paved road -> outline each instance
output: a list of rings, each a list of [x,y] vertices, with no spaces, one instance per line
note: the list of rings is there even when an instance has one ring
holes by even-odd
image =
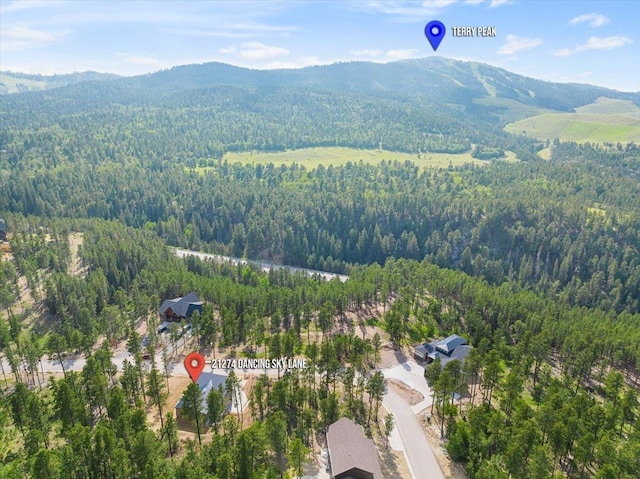
[[[387,393],[384,398],[383,403],[386,408],[394,417],[395,424],[401,438],[408,461],[408,465],[414,479],[444,479],[444,476],[417,416],[416,416],[407,402],[395,392],[392,388],[388,388]]]
[[[282,376],[286,371],[282,369],[244,369],[236,368],[235,371],[239,377],[248,376],[259,376],[265,373],[271,378],[275,379]],[[65,371],[82,371],[86,363],[85,357],[80,356],[72,357],[63,358],[64,367]],[[60,362],[55,358],[51,359],[43,355],[42,362],[42,369],[45,373],[62,373],[62,368]],[[126,358],[130,363],[134,363],[133,357],[126,351],[121,351],[114,354],[111,361],[119,371],[123,371],[123,363]],[[171,376],[178,376],[187,377],[188,374],[184,366],[183,360],[179,360],[170,362],[168,369]],[[6,358],[0,356],[0,363],[6,374],[11,374],[11,369]],[[159,370],[163,370],[162,359],[162,353],[158,352],[155,357],[156,365]],[[215,373],[223,373],[227,374],[230,370],[216,368],[214,369],[207,366],[205,370]],[[148,369],[151,368],[149,360],[144,361]],[[41,371],[39,364],[37,372]],[[22,363],[20,370],[24,370]],[[211,358],[207,358],[208,363]]]
[[[328,280],[337,278],[342,282],[347,281],[348,276],[316,270],[278,264],[260,260],[250,260],[239,258],[213,254],[199,252],[197,251],[175,248],[174,253],[179,257],[183,257],[192,255],[204,259],[212,259],[218,262],[225,262],[230,261],[233,265],[242,264],[252,264],[259,265],[263,271],[268,271],[272,269],[288,269],[293,272],[301,272],[307,275],[312,276],[318,275]]]

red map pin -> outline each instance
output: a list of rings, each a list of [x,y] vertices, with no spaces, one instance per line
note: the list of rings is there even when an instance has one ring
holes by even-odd
[[[184,361],[184,365],[191,378],[196,383],[198,379],[205,366],[205,361],[204,357],[200,354],[196,352],[192,352],[186,356]]]

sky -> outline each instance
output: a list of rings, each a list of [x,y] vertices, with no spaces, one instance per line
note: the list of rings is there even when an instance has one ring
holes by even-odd
[[[90,70],[130,76],[152,72],[178,65],[215,61],[256,69],[292,68],[354,60],[384,62],[438,55],[443,57],[487,63],[524,75],[549,81],[587,83],[625,91],[640,91],[640,1],[467,0],[393,1],[204,1],[162,1],[0,0],[0,70],[47,74]],[[448,30],[436,53],[424,35],[425,25],[432,20],[440,20]],[[453,27],[495,27],[496,37],[453,37]]]

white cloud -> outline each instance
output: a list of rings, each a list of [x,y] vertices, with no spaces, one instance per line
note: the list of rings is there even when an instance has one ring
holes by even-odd
[[[610,19],[604,15],[593,13],[585,14],[572,18],[569,23],[573,25],[588,22],[590,26],[595,28],[600,27],[606,25],[610,23]]]
[[[8,28],[3,28],[0,34],[0,43],[2,51],[14,51],[36,47],[57,42],[63,36],[68,32],[58,32],[54,33],[41,30],[36,30],[23,27],[10,27]]]
[[[386,1],[370,0],[365,2],[344,2],[347,7],[357,11],[374,12],[386,14],[395,17],[393,21],[402,22],[419,23],[424,21],[426,17],[440,13],[445,8],[457,2],[459,0],[426,0],[420,3],[414,1],[394,0]]]
[[[378,57],[383,53],[381,50],[377,49],[364,49],[362,50],[353,51],[351,52],[354,56],[361,57]]]
[[[231,25],[227,27],[232,30],[244,30],[252,32],[275,32],[288,33],[302,30],[302,28],[297,26],[287,25],[270,25],[262,23],[236,23]]]
[[[448,6],[457,2],[457,0],[427,0],[423,1],[422,6],[426,8],[443,8]]]
[[[480,4],[484,2],[484,0],[464,0],[464,3],[467,4],[475,5]]]
[[[48,32],[29,29],[21,27],[13,27],[2,31],[2,37],[10,40],[22,42],[34,42],[47,43],[56,41],[56,36]]]
[[[556,51],[555,55],[559,57],[568,56],[575,53],[591,50],[608,50],[624,46],[633,43],[633,42],[630,38],[622,36],[602,37],[591,36],[587,42],[574,48],[573,50],[569,49],[561,49]]]
[[[237,51],[236,47],[232,46],[230,47],[222,47],[219,49],[219,53],[224,54],[231,54],[236,52]]]
[[[265,60],[285,56],[289,54],[289,50],[281,47],[273,46],[269,46],[256,41],[252,42],[243,43],[240,52],[240,56],[247,59],[256,60]]]
[[[490,7],[493,8],[510,3],[511,3],[511,0],[491,0]]]
[[[9,13],[14,11],[18,11],[43,7],[57,6],[67,2],[62,1],[52,0],[22,0],[20,1],[14,1],[6,5],[3,5],[0,9],[0,13],[4,14]]]
[[[570,49],[560,49],[555,52],[555,56],[562,57],[567,56],[573,53]]]
[[[543,43],[542,39],[536,38],[538,39],[515,36],[517,35],[508,34],[506,37],[506,43],[496,52],[500,55],[512,55],[520,51],[531,49],[537,47]]]
[[[386,54],[386,60],[393,61],[407,59],[414,57],[419,50],[417,49],[397,49],[393,50],[389,50]]]

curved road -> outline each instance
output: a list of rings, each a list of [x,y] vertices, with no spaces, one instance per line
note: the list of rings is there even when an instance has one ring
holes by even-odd
[[[174,253],[179,257],[195,256],[204,259],[212,259],[217,262],[230,262],[235,265],[240,264],[252,264],[260,266],[264,272],[274,269],[288,269],[294,273],[301,272],[310,276],[319,276],[325,279],[330,280],[337,278],[342,282],[346,282],[349,276],[339,274],[316,270],[285,265],[270,262],[262,260],[249,260],[241,258],[220,255],[200,252],[192,250],[187,250],[179,248],[174,248]]]
[[[444,479],[444,476],[417,416],[415,414],[407,402],[389,387],[384,398],[383,403],[386,409],[393,415],[396,427],[398,430],[408,461],[408,465],[414,479]]]

